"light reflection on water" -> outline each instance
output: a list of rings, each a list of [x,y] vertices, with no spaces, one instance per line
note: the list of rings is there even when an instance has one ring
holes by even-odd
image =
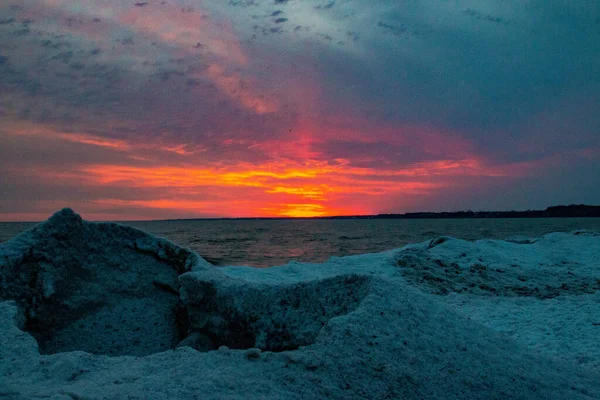
[[[194,250],[211,262],[217,265],[247,265],[262,267],[284,264],[292,260],[307,262],[321,262],[331,257],[383,251],[444,235],[471,240],[485,238],[502,239],[513,236],[537,236],[556,231],[571,231],[581,229],[600,231],[600,218],[551,218],[545,219],[434,219],[408,220],[202,220],[131,222],[126,223]],[[6,240],[33,225],[29,223],[0,223],[0,241]]]

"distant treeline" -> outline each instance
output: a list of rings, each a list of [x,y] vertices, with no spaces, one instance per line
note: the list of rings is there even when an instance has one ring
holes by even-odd
[[[549,207],[544,210],[510,211],[475,211],[439,212],[420,212],[400,214],[381,214],[369,217],[377,219],[434,219],[457,218],[556,218],[579,217],[600,217],[600,206],[582,205],[559,205]]]
[[[302,218],[282,217],[218,218],[197,218],[193,220],[276,220],[299,219],[321,219],[325,220],[350,219],[448,219],[471,218],[563,218],[600,217],[600,206],[582,205],[560,205],[548,207],[544,210],[510,211],[473,211],[469,210],[465,211],[447,212],[419,212],[399,214],[390,214],[343,216],[310,217]]]
[[[473,211],[469,210],[465,211],[447,212],[419,212],[399,214],[386,214],[355,216],[316,217],[315,219],[437,219],[482,218],[570,218],[593,217],[600,217],[600,206],[582,205],[561,205],[548,207],[544,210],[508,211]]]

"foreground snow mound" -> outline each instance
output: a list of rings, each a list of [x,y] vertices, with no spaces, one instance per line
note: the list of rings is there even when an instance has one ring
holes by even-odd
[[[538,299],[550,299],[558,296],[592,294],[600,289],[600,236],[593,233],[577,232],[573,234],[557,233],[547,235],[542,238],[532,239],[521,238],[513,241],[491,240],[481,240],[473,242],[446,237],[441,237],[419,245],[408,246],[399,253],[397,263],[402,269],[402,273],[410,282],[435,294],[466,293],[478,295],[534,297]]]
[[[268,398],[328,398],[339,399],[382,398],[480,399],[585,399],[600,398],[600,375],[568,360],[556,358],[474,320],[446,303],[435,287],[405,272],[436,264],[432,251],[444,243],[424,243],[385,253],[331,259],[326,264],[291,264],[268,269],[237,267],[216,268],[207,264],[196,254],[136,230],[113,224],[89,224],[65,209],[44,224],[0,246],[1,296],[8,301],[0,302],[0,397],[17,399],[30,398],[98,399],[143,398],[162,399],[185,398],[219,399]],[[79,340],[77,350],[92,340],[96,351],[68,351],[66,338]],[[88,325],[87,334],[110,340],[79,338]],[[474,243],[470,253],[475,254],[482,245]],[[411,264],[398,262],[409,253]],[[455,246],[445,245],[450,256]],[[179,339],[189,334],[173,351]],[[85,307],[88,301],[98,306]]]
[[[179,288],[178,275],[190,269],[198,256],[165,240],[158,239],[133,228],[111,223],[87,223],[71,210],[65,209],[58,212],[47,221],[3,244],[0,254],[0,299],[15,299],[23,312],[23,327],[37,339],[42,353],[81,350],[97,354],[120,355],[144,355],[173,348],[187,331],[184,318],[178,318],[178,313],[183,312],[178,295]]]
[[[578,231],[573,233],[552,233],[539,238],[517,238],[510,240],[481,240],[473,242],[444,237],[420,244],[408,246],[397,253],[396,258],[400,271],[407,280],[424,291],[437,295],[439,299],[456,311],[493,329],[527,346],[557,358],[576,363],[589,369],[600,372],[600,306],[600,234],[593,232]]]

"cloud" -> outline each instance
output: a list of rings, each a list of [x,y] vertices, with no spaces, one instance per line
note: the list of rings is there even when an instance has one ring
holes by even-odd
[[[274,1],[141,2],[25,0],[17,7],[0,5],[0,167],[5,184],[4,217],[34,215],[57,205],[54,192],[80,193],[77,185],[95,189],[78,204],[95,217],[118,215],[119,208],[143,217],[174,215],[311,215],[390,212],[418,209],[479,208],[531,207],[528,202],[567,201],[577,197],[564,191],[565,170],[588,176],[598,173],[600,82],[597,65],[600,41],[597,19],[600,11],[596,3],[473,1],[452,2]],[[37,188],[35,201],[17,205],[20,178]],[[600,196],[597,185],[569,185],[583,200]],[[137,196],[124,196],[124,184],[136,188]],[[226,209],[217,207],[221,200],[232,204]]]

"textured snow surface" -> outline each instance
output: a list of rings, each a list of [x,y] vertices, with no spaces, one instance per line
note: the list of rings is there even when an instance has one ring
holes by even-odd
[[[541,238],[471,242],[444,237],[379,254],[334,258],[323,264],[292,263],[275,268],[213,267],[193,252],[124,225],[86,222],[70,210],[61,210],[48,221],[0,245],[0,398],[108,399],[331,398],[589,399],[600,398],[600,353],[597,343],[600,336],[599,287],[600,237],[592,233],[550,234]]]

